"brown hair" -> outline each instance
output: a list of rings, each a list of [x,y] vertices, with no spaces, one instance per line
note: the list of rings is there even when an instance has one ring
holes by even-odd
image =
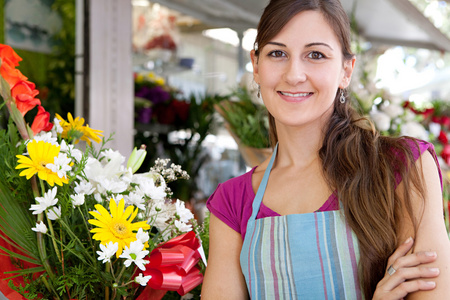
[[[414,163],[413,146],[419,151],[417,142],[410,138],[396,138],[380,136],[370,121],[358,115],[347,100],[344,104],[339,102],[340,91],[338,90],[335,97],[333,113],[325,130],[323,143],[319,152],[325,176],[331,189],[337,189],[338,197],[342,203],[345,216],[348,223],[357,236],[360,250],[359,275],[362,290],[366,298],[371,299],[378,283],[384,276],[388,258],[396,249],[398,242],[397,237],[406,211],[416,232],[417,224],[413,214],[409,192],[414,189],[423,197],[424,191],[418,171]],[[258,56],[261,49],[299,12],[310,10],[321,12],[335,33],[341,45],[344,60],[352,59],[349,19],[338,0],[271,0],[264,11],[257,29],[258,33],[255,42],[255,55]],[[272,147],[278,142],[274,117],[269,114],[270,136]],[[404,182],[404,194],[398,195],[395,191],[400,179]]]

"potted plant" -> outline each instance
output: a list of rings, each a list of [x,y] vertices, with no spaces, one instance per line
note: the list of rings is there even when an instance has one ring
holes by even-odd
[[[252,102],[252,96],[246,87],[239,87],[233,91],[227,99],[222,101],[215,105],[216,111],[224,118],[226,127],[238,145],[239,150],[246,164],[252,167],[258,165],[268,157],[272,152],[269,139],[269,128],[267,112],[263,104]]]

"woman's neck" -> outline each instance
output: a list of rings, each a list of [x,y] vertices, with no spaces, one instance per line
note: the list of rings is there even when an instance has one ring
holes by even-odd
[[[278,147],[278,151],[277,164],[281,166],[291,165],[292,166],[301,167],[309,164],[318,158],[318,154],[323,142],[323,135],[322,128],[316,125],[301,127],[303,128],[284,126],[281,124],[277,124],[277,133],[279,146]]]

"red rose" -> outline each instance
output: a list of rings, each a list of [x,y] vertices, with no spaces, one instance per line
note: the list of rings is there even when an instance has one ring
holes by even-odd
[[[438,139],[441,143],[445,145],[448,144],[448,138],[446,134],[443,130],[441,130],[439,135]]]
[[[441,153],[441,156],[447,164],[448,165],[450,165],[450,145],[448,144],[446,144],[443,149]]]

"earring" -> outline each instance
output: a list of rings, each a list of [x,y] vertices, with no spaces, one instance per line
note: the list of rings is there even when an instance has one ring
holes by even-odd
[[[260,85],[258,85],[257,92],[257,97],[260,98],[261,96],[261,90]]]
[[[346,101],[345,95],[344,94],[344,90],[342,89],[341,88],[340,101],[343,105]]]

